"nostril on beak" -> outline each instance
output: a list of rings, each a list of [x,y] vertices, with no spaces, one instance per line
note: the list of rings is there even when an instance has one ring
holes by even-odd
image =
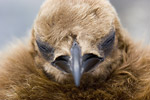
[[[93,70],[98,64],[104,61],[104,58],[103,57],[99,57],[93,54],[85,54],[83,57],[83,66],[82,64],[84,71],[84,72],[88,72]]]
[[[71,73],[70,69],[70,65],[69,56],[60,56],[58,57],[57,57],[55,61],[51,63],[51,64],[57,68],[58,69],[62,71],[67,73]]]

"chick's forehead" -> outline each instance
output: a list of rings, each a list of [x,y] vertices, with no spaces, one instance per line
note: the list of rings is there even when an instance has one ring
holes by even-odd
[[[42,6],[40,11],[35,22],[34,27],[35,35],[41,38],[42,40],[51,44],[55,44],[58,41],[60,41],[67,37],[75,36],[77,36],[77,38],[80,38],[85,39],[89,37],[95,39],[95,40],[104,37],[109,34],[109,31],[113,28],[111,27],[115,27],[114,24],[115,14],[116,14],[114,10],[111,6],[109,2],[106,0],[47,0]]]

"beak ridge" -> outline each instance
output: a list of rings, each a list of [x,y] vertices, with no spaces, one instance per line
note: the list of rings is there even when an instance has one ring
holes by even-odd
[[[71,57],[72,55],[71,62],[71,69],[74,79],[76,87],[77,86],[81,85],[80,84],[80,79],[82,75],[81,69],[82,67],[82,60],[81,51],[80,47],[76,41],[75,40],[71,49]]]

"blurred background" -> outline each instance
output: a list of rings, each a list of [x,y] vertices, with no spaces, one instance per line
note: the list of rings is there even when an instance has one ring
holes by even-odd
[[[44,1],[45,0],[0,0],[0,49],[4,47],[7,43],[11,42],[15,37],[20,38],[27,35],[27,34],[30,30],[30,29],[39,10],[40,6]],[[110,0],[116,9],[123,25],[129,32],[135,41],[139,41],[143,40],[145,44],[146,44],[150,43],[150,13],[148,13],[150,9],[150,0]]]

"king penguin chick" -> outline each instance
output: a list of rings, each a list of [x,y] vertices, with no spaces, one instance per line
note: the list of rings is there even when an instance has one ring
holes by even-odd
[[[27,44],[20,42],[8,50],[1,53],[0,64],[0,100],[150,100],[150,56],[149,49],[145,47],[141,48],[140,45],[133,42],[121,25],[116,12],[108,0],[46,0],[42,6],[33,26],[31,33],[32,33],[31,38]]]

